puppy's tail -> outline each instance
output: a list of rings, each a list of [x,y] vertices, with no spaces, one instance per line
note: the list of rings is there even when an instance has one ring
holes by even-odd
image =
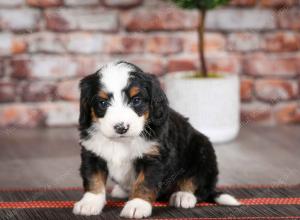
[[[242,204],[234,197],[228,194],[221,192],[212,192],[209,196],[206,201],[209,202],[214,202],[221,205],[232,206],[238,206]]]

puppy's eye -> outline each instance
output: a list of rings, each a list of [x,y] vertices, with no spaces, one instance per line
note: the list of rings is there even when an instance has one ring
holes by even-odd
[[[134,97],[131,101],[132,105],[135,107],[136,107],[142,104],[142,99],[139,97],[138,96]]]
[[[99,103],[99,107],[102,109],[106,109],[109,105],[109,102],[104,100],[101,100]]]

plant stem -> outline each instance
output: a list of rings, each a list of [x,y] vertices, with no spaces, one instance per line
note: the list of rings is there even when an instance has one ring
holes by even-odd
[[[205,40],[204,37],[205,26],[206,14],[206,9],[202,9],[198,12],[200,12],[199,21],[198,33],[199,43],[199,59],[201,66],[201,70],[200,68],[196,76],[200,76],[201,78],[201,74],[205,77],[207,77],[208,76],[206,62],[204,51]]]

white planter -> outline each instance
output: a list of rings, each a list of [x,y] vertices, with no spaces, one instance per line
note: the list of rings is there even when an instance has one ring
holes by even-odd
[[[170,102],[170,106],[180,113],[189,118],[190,122],[195,128],[209,137],[212,142],[217,143],[230,141],[236,137],[239,131],[240,125],[240,107],[239,78],[235,75],[227,75],[221,78],[208,78],[202,79],[186,78],[193,73],[180,72],[168,74],[164,79],[166,93]]]

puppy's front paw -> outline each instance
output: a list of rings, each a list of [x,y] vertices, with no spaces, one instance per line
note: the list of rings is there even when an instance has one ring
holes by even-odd
[[[122,210],[120,215],[121,217],[130,218],[139,218],[148,217],[151,215],[152,211],[152,204],[142,199],[136,198],[127,202]]]
[[[77,202],[74,204],[73,213],[77,215],[85,215],[87,216],[92,215],[96,215],[100,214],[106,202],[105,195],[106,194],[95,194],[88,192],[86,192],[81,200]]]
[[[180,191],[173,193],[170,198],[169,204],[172,206],[174,206],[180,208],[191,208],[195,207],[196,203],[197,203],[197,199],[193,193],[187,192]]]

